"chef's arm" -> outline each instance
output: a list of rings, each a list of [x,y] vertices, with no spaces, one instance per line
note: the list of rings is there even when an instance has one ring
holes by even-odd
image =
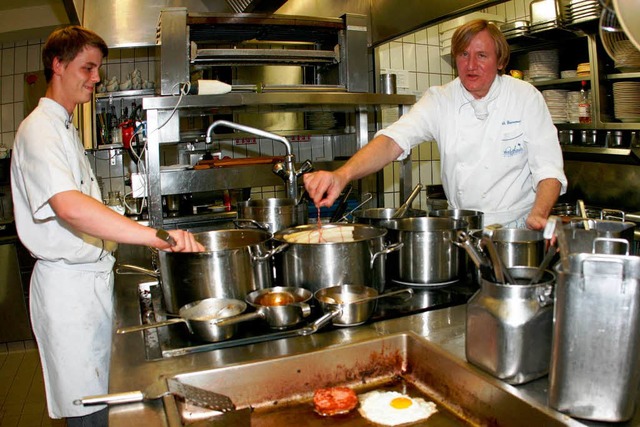
[[[399,145],[392,139],[384,135],[379,135],[354,154],[345,164],[333,172],[323,171],[308,173],[303,176],[305,187],[316,206],[331,206],[345,186],[350,182],[364,177],[378,171],[401,155],[403,151]]]
[[[539,181],[537,188],[535,201],[530,213],[526,220],[527,227],[534,230],[542,230],[545,226],[552,209],[560,194],[561,188],[561,184],[556,178],[550,178]]]
[[[113,241],[120,243],[143,245],[165,250],[192,252],[202,251],[204,249],[200,243],[196,242],[192,234],[182,230],[168,230],[169,234],[175,239],[176,245],[172,247],[164,240],[156,236],[157,230],[142,225],[110,209],[100,202],[76,190],[71,190],[58,193],[51,197],[49,202],[57,217],[62,220],[75,230],[101,239]]]

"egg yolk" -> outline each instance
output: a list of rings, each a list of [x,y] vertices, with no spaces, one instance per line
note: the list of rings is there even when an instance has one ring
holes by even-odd
[[[398,409],[405,409],[410,407],[413,403],[411,399],[406,397],[398,397],[391,400],[390,404],[393,408]]]

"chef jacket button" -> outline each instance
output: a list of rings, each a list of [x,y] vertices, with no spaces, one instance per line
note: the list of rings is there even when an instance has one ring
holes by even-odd
[[[486,193],[483,193],[482,196],[482,198],[486,198]]]
[[[457,194],[458,195],[460,196],[464,193],[462,191],[458,191]]]
[[[485,169],[489,169],[489,165],[485,165],[484,167]]]

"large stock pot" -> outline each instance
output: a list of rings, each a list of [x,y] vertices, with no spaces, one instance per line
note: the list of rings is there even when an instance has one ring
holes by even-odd
[[[464,250],[454,244],[457,230],[467,230],[468,222],[451,218],[420,217],[397,219],[390,227],[398,242],[403,245],[393,257],[389,259],[389,263],[397,263],[397,272],[393,272],[395,281],[411,284],[418,286],[422,285],[427,286],[442,285],[460,279],[466,271]]]
[[[324,224],[320,229],[315,225],[297,226],[274,233],[274,240],[282,244],[275,250],[280,252],[274,255],[274,262],[277,279],[282,286],[303,287],[313,292],[327,287],[345,284],[356,284],[370,286],[382,293],[385,283],[385,255],[397,249],[398,245],[385,246],[384,240],[387,230],[360,224],[334,224]],[[315,236],[309,239],[294,239],[295,236],[306,235]],[[323,234],[325,238],[317,238],[318,234]],[[339,234],[345,237],[334,238]]]
[[[180,307],[197,300],[208,298],[228,298],[244,300],[248,293],[255,290],[271,287],[272,280],[270,259],[272,254],[269,248],[270,233],[264,230],[248,229],[219,230],[197,233],[193,236],[205,247],[205,252],[195,253],[187,253],[159,251],[160,279],[163,294],[168,311],[175,314],[179,312]]]
[[[303,225],[308,223],[308,206],[306,202],[297,203],[297,200],[286,198],[268,198],[243,201],[237,203],[238,215],[239,219],[254,222],[261,228],[273,233],[277,231],[298,225]]]

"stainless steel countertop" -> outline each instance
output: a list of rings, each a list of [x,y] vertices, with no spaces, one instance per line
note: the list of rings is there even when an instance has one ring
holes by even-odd
[[[110,393],[122,392],[143,389],[162,376],[217,368],[225,366],[302,353],[328,347],[368,340],[386,335],[411,331],[440,346],[464,361],[466,307],[462,305],[364,325],[325,332],[321,331],[309,336],[292,338],[255,344],[250,346],[222,349],[153,361],[146,361],[143,340],[140,333],[115,335],[112,348],[110,383]],[[109,425],[114,427],[145,426],[168,426],[162,399],[150,402],[115,405],[110,408]],[[148,276],[135,274],[131,275],[117,275],[115,288],[116,306],[115,328],[140,323],[138,288],[137,284],[150,281]],[[509,386],[515,396],[532,402],[546,404],[548,381],[546,377],[520,386]],[[147,249],[124,246],[119,249],[118,258],[120,262],[143,264]],[[640,426],[640,413],[637,409],[633,420],[615,426]],[[586,426],[605,426],[609,423],[581,422]]]

